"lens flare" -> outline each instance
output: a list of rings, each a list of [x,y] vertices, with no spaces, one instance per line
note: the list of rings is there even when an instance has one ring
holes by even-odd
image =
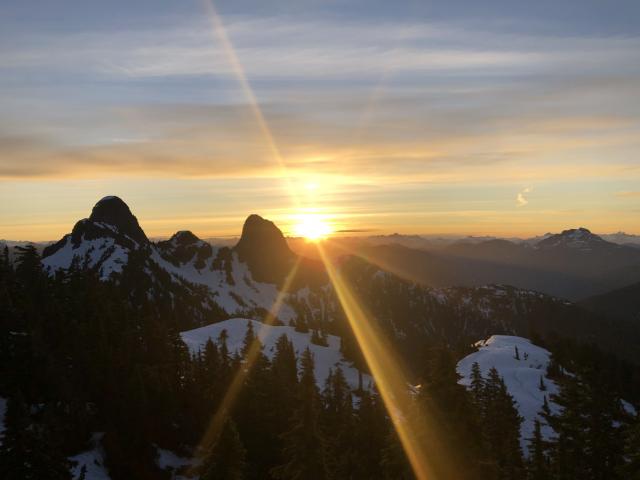
[[[287,183],[287,193],[296,207],[298,206],[298,200],[295,189],[292,186],[291,178],[289,173],[281,151],[270,128],[235,50],[229,38],[221,18],[216,9],[212,0],[203,0],[205,9],[212,26],[212,31],[222,47],[229,63],[236,78],[250,107],[259,129],[266,143],[271,155],[276,161],[280,169],[280,173]]]
[[[367,314],[356,296],[341,274],[331,258],[325,251],[322,244],[318,244],[318,250],[346,316],[377,386],[392,422],[415,475],[420,480],[427,480],[444,478],[449,479],[461,478],[439,438],[444,438],[428,413],[417,408],[409,388],[410,384],[400,360],[386,340],[385,335],[379,330],[373,317]]]
[[[342,276],[323,249],[322,244],[318,243],[318,249],[337,295],[375,380],[387,410],[416,477],[421,480],[437,478],[460,478],[447,460],[447,452],[438,447],[438,433],[429,415],[412,415],[409,422],[405,414],[414,410],[405,369],[401,365],[392,348],[386,344],[384,335],[379,332]],[[297,209],[299,202],[284,160],[220,18],[211,0],[203,0],[214,32],[222,46],[234,73],[252,110],[258,126],[273,157],[277,162],[284,178],[288,183],[288,192]],[[257,340],[249,349],[244,366],[237,372],[218,409],[213,416],[200,445],[212,445],[218,437],[230,410],[235,402],[244,382],[260,352],[260,344]],[[297,262],[287,277],[270,313],[265,320],[265,324],[272,323],[290,288],[299,265]],[[327,234],[327,227],[315,218],[301,221],[301,233],[310,240]]]

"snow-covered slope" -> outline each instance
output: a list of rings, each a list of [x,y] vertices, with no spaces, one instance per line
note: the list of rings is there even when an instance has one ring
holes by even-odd
[[[460,381],[461,385],[469,386],[471,369],[476,361],[479,365],[483,376],[486,377],[491,368],[495,367],[503,378],[509,392],[517,403],[517,407],[520,414],[524,419],[521,428],[521,444],[526,455],[528,439],[532,437],[535,419],[539,417],[546,395],[548,400],[551,395],[558,392],[558,386],[546,376],[547,367],[549,363],[551,354],[546,349],[533,345],[528,339],[514,336],[495,335],[486,340],[478,343],[479,350],[463,358],[457,365],[457,371],[463,377]],[[542,433],[547,439],[554,432],[547,426],[542,424]],[[549,401],[551,411],[557,411],[558,406]],[[541,377],[547,390],[542,391],[539,387]],[[519,360],[515,358],[516,346],[518,350]]]
[[[115,243],[112,238],[103,238],[88,240],[82,238],[80,242],[74,244],[72,237],[67,237],[62,247],[53,254],[43,259],[43,265],[48,272],[53,273],[61,269],[67,270],[74,264],[80,267],[91,269],[97,268],[102,279],[109,279],[113,273],[120,273],[123,267],[127,262],[129,253],[129,249]]]
[[[204,348],[209,337],[215,342],[222,331],[226,330],[228,335],[227,344],[231,352],[240,351],[250,321],[253,325],[254,330],[263,345],[263,353],[271,359],[275,353],[275,346],[278,338],[282,335],[286,335],[293,344],[295,351],[300,354],[308,347],[313,354],[315,363],[315,374],[318,385],[322,387],[329,374],[329,370],[339,365],[342,369],[350,386],[354,388],[358,388],[358,370],[343,359],[340,350],[340,338],[329,334],[327,338],[328,347],[311,344],[311,333],[301,333],[288,326],[269,326],[257,321],[240,318],[236,318],[180,333],[182,338],[193,354]],[[362,374],[363,387],[367,387],[373,381],[369,375]]]
[[[212,256],[205,260],[201,269],[195,265],[199,260],[195,257],[183,263],[174,264],[163,258],[157,249],[152,250],[151,260],[174,277],[194,284],[206,286],[210,291],[214,301],[230,315],[237,315],[254,308],[258,307],[268,311],[273,307],[278,296],[278,290],[275,284],[257,282],[253,280],[247,265],[239,260],[238,255],[234,252],[230,252],[229,266],[228,270],[216,268],[215,264],[218,251],[214,249]],[[279,319],[287,323],[295,317],[295,313],[289,305],[284,302],[277,315]]]
[[[120,273],[127,262],[132,251],[146,248],[150,243],[127,205],[117,197],[110,196],[102,199],[95,205],[89,218],[82,219],[76,223],[71,233],[66,235],[57,243],[47,246],[43,251],[43,258],[42,262],[46,270],[52,274],[59,270],[66,270],[74,266],[85,269],[97,271],[102,279],[108,279],[115,273]]]
[[[79,478],[82,468],[86,468],[85,480],[111,480],[105,465],[104,454],[101,444],[103,433],[94,433],[91,440],[92,449],[82,452],[69,458],[72,461],[76,463],[72,470],[73,478]]]
[[[162,295],[174,296],[187,291],[187,298],[196,291],[200,293],[195,301],[191,298],[184,299],[189,303],[202,303],[201,311],[211,311],[213,302],[230,316],[248,316],[260,317],[274,305],[279,293],[276,282],[258,281],[249,261],[260,263],[261,258],[283,257],[282,265],[278,264],[278,268],[285,268],[295,255],[288,249],[283,235],[277,227],[256,215],[250,216],[246,223],[262,225],[267,223],[271,229],[266,233],[259,231],[259,235],[249,238],[253,231],[245,226],[248,234],[243,234],[245,261],[241,261],[241,251],[236,249],[213,247],[188,231],[179,231],[169,240],[156,243],[149,241],[129,207],[118,197],[108,196],[96,203],[90,216],[77,222],[72,231],[56,243],[44,249],[42,262],[46,271],[52,275],[61,270],[68,270],[73,267],[96,272],[102,280],[118,279],[128,268],[138,283],[141,273],[147,277],[151,286],[147,290],[147,296]],[[280,320],[287,323],[296,316],[288,302],[286,296],[278,314]],[[279,251],[274,253],[270,250],[270,244],[276,244]],[[288,256],[281,253],[284,248],[288,252]],[[264,277],[270,277],[262,271]]]
[[[180,472],[187,467],[195,466],[199,465],[199,461],[197,458],[193,458],[181,456],[170,450],[160,448],[156,447],[158,455],[156,459],[156,463],[158,467],[167,472],[170,476],[171,480],[189,480],[187,479],[197,480],[198,476],[189,477],[176,473]]]

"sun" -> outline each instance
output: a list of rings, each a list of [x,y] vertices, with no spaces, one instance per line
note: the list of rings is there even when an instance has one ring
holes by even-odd
[[[295,235],[303,237],[310,241],[317,241],[322,239],[331,234],[333,230],[329,223],[328,224],[322,215],[306,213],[296,216],[297,222],[294,224],[293,229]]]

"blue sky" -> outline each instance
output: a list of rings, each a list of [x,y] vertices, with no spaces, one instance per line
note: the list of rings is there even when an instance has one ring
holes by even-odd
[[[281,158],[275,158],[213,20],[205,1],[69,2],[2,2],[0,35],[0,237],[42,239],[58,238],[104,194],[117,194],[126,199],[151,235],[165,235],[186,227],[203,236],[239,233],[243,217],[255,211],[275,220],[287,230],[301,211],[322,214],[337,228],[386,232],[527,235],[582,225],[597,231],[625,230],[640,234],[640,3],[611,1],[467,2],[215,2],[215,7]]]

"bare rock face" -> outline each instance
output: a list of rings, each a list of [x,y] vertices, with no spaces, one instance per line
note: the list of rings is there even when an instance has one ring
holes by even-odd
[[[234,249],[238,254],[240,260],[246,263],[251,271],[253,277],[256,281],[274,283],[280,283],[288,274],[297,256],[290,249],[283,234],[274,223],[255,214],[251,214],[245,221],[241,237]]]
[[[200,269],[204,268],[206,264],[206,260],[213,255],[213,250],[210,244],[200,239],[190,231],[187,230],[183,231],[179,231],[172,236],[169,240],[158,242],[157,247],[160,251],[163,257],[178,265],[193,261],[195,268]]]
[[[102,199],[96,203],[89,218],[90,221],[110,225],[116,228],[119,233],[128,236],[134,240],[141,244],[147,243],[148,239],[139,224],[136,217],[132,213],[127,204],[118,197],[114,196],[109,196]]]

